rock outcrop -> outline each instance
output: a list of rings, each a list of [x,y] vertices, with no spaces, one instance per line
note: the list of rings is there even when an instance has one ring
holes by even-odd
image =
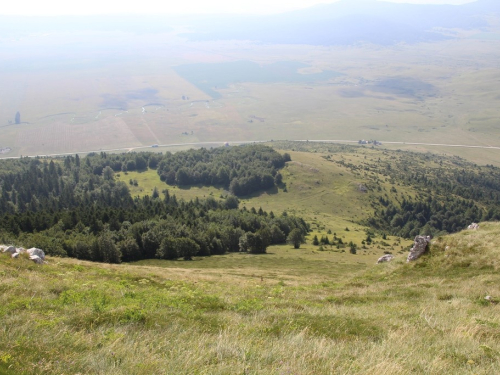
[[[394,258],[395,257],[391,254],[387,254],[383,256],[378,259],[377,264],[380,263],[392,261]]]
[[[13,254],[17,252],[15,247],[13,246],[3,246],[3,248],[2,252],[5,253]]]
[[[475,223],[473,223],[469,225],[468,228],[469,229],[475,230],[479,229],[479,224]]]
[[[36,256],[40,257],[43,260],[45,260],[45,254],[43,251],[43,250],[36,248],[31,248],[27,250],[27,253],[31,256]]]
[[[31,248],[27,250],[21,247],[17,248],[13,246],[0,245],[0,250],[4,253],[10,254],[12,258],[19,258],[20,254],[28,253],[29,259],[33,261],[37,264],[45,264],[45,254],[43,250],[36,248]]]
[[[31,255],[29,259],[33,261],[37,264],[42,264],[44,263],[43,258],[42,260],[39,256],[35,255]]]
[[[431,240],[431,236],[424,236],[420,235],[415,237],[413,246],[410,250],[410,252],[407,258],[407,262],[413,261],[418,259],[419,258],[428,250],[428,246]]]

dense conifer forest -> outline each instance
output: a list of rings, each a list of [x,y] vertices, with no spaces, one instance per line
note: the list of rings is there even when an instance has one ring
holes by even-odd
[[[285,166],[285,162],[290,161],[290,156],[286,152],[283,156],[267,146],[256,145],[251,147],[217,148],[212,150],[202,149],[173,154],[167,153],[158,164],[158,172],[161,179],[170,185],[187,185],[200,184],[226,187],[233,195],[242,196],[273,187],[281,182],[281,176],[278,171]]]
[[[265,187],[273,186],[279,168],[284,166],[285,158],[270,148],[262,146],[247,146],[226,149],[187,151],[176,154],[131,153],[118,155],[92,154],[84,158],[70,156],[57,160],[31,159],[7,160],[0,162],[0,213],[0,240],[4,243],[14,243],[27,247],[35,246],[42,248],[50,255],[68,256],[95,261],[116,262],[153,258],[175,259],[181,257],[188,260],[195,255],[205,256],[237,251],[264,253],[268,245],[283,243],[294,228],[305,234],[309,228],[302,219],[282,213],[277,215],[254,209],[240,208],[237,196],[228,193],[222,201],[211,198],[188,201],[179,200],[166,189],[161,192],[155,190],[151,196],[132,198],[125,183],[115,181],[114,172],[158,167],[159,175],[168,174],[167,170],[177,170],[174,183],[182,184],[193,183],[192,176],[205,176],[206,180],[195,180],[200,183],[210,183],[224,186],[239,187],[237,192],[252,192]]]

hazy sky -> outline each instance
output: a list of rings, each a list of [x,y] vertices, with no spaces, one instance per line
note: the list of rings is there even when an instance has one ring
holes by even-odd
[[[239,13],[262,14],[274,13],[308,7],[320,3],[328,3],[335,2],[335,0],[234,0],[183,0],[159,2],[155,0],[85,0],[81,1],[61,0],[15,0],[3,2],[0,8],[0,14],[7,15],[70,15],[123,13],[170,14],[207,13]],[[475,0],[389,0],[393,2],[428,4],[461,4],[474,1]]]

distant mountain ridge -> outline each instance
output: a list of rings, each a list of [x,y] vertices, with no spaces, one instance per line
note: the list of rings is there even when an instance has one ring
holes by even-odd
[[[279,44],[342,45],[350,45],[358,43],[371,43],[381,45],[390,45],[400,43],[432,42],[450,38],[449,34],[445,35],[438,29],[486,29],[489,25],[485,15],[500,15],[500,0],[481,0],[461,5],[440,5],[393,3],[373,0],[342,0],[334,3],[316,5],[309,8],[266,16],[230,15],[199,15],[177,17],[159,14],[153,15],[135,15],[130,14],[112,15],[40,17],[12,16],[0,16],[0,37],[13,37],[27,35],[33,33],[95,31],[101,32],[120,31],[142,34],[152,34],[170,32],[173,25],[191,26],[192,32],[184,34],[188,39],[199,41],[222,40],[249,40],[266,43]]]
[[[484,29],[489,27],[485,15],[500,13],[500,2],[491,0],[483,0],[463,5],[426,5],[393,3],[370,0],[344,0],[334,3],[317,5],[306,9],[262,17],[223,17],[218,23],[208,22],[194,27],[195,33],[185,35],[192,40],[228,40],[232,39],[251,40],[267,43],[326,45],[349,45],[357,43],[370,43],[382,45],[389,45],[399,43],[413,43],[443,40],[451,37],[441,33],[436,29]]]

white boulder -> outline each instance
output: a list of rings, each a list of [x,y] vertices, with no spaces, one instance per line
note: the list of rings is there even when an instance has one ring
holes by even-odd
[[[42,260],[39,256],[35,255],[31,255],[29,259],[34,261],[34,263],[38,264],[42,264],[44,263],[43,258]]]
[[[15,247],[13,246],[3,246],[3,248],[2,252],[4,253],[8,253],[13,254],[17,252]]]
[[[392,261],[394,258],[395,257],[391,254],[387,254],[383,256],[378,259],[377,263],[380,263]]]
[[[41,258],[43,262],[44,259],[45,261],[45,254],[43,251],[43,250],[36,248],[31,248],[27,250],[27,253],[31,256],[37,256]],[[31,260],[31,257],[30,258]]]

